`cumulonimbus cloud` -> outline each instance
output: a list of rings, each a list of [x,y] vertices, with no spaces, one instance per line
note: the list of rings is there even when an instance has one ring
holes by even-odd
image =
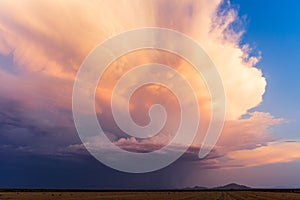
[[[71,110],[71,98],[66,97],[66,94],[71,94],[73,83],[76,73],[84,59],[93,48],[109,37],[131,29],[143,27],[159,27],[172,29],[188,35],[202,46],[215,64],[219,72],[223,82],[227,99],[227,112],[225,128],[216,149],[221,151],[221,155],[234,151],[246,149],[255,149],[257,144],[262,143],[267,146],[272,139],[267,131],[268,127],[281,122],[267,113],[254,113],[249,119],[241,119],[242,115],[247,114],[249,109],[253,108],[261,103],[266,86],[266,81],[262,73],[256,66],[261,56],[251,57],[248,45],[241,46],[239,43],[243,29],[237,31],[232,29],[231,25],[239,21],[237,11],[226,2],[219,0],[123,0],[83,1],[78,0],[62,2],[58,0],[51,1],[47,0],[43,1],[27,0],[21,1],[0,1],[0,53],[3,57],[12,55],[14,70],[5,70],[5,63],[0,63],[0,69],[1,83],[5,82],[15,86],[11,88],[0,83],[0,93],[21,102],[28,102],[33,100],[32,95],[19,95],[14,91],[39,91],[40,96],[35,96],[36,100],[43,100],[46,95],[48,101],[52,101],[51,107]],[[97,105],[101,120],[105,122],[107,131],[112,135],[115,144],[124,145],[129,149],[141,144],[150,149],[154,146],[159,146],[158,141],[169,141],[169,134],[162,134],[163,138],[155,137],[145,141],[140,141],[130,138],[124,140],[124,136],[112,121],[109,106],[111,91],[111,83],[115,83],[118,76],[128,70],[127,65],[138,64],[153,61],[172,65],[180,72],[187,76],[195,88],[200,106],[205,111],[201,114],[204,119],[209,119],[210,114],[207,108],[210,101],[210,96],[203,81],[184,61],[171,55],[165,55],[158,52],[135,52],[134,54],[118,59],[103,79],[108,81],[99,89],[100,93],[97,97],[102,104]],[[139,111],[132,109],[140,123],[147,123],[147,116],[144,112],[149,105],[144,104],[136,107]],[[148,95],[155,94],[157,87],[147,87]],[[242,154],[230,154],[233,159],[240,158]],[[200,144],[202,135],[199,140],[195,142],[195,146]],[[15,70],[19,73],[9,73]],[[25,108],[30,110],[32,105]],[[222,4],[222,11],[218,8]],[[168,129],[172,130],[171,124]],[[238,139],[233,141],[233,137]]]
[[[249,57],[248,52],[238,44],[240,32],[234,32],[228,26],[238,20],[237,14],[233,8],[221,13],[217,11],[222,0],[207,1],[209,0],[196,1],[192,0],[178,1],[143,1],[137,0],[129,1],[118,1],[84,2],[76,1],[61,3],[57,1],[37,1],[27,0],[22,2],[16,1],[7,1],[1,2],[0,28],[1,36],[0,53],[5,54],[13,53],[15,66],[23,70],[28,70],[32,72],[40,72],[58,77],[73,78],[82,61],[92,48],[110,36],[121,32],[140,27],[155,26],[173,29],[184,33],[196,40],[206,51],[216,65],[223,80],[228,100],[227,117],[231,119],[237,119],[249,109],[259,104],[262,100],[262,96],[265,90],[266,82],[261,73],[255,66],[254,57],[247,60],[243,58]],[[182,66],[180,70],[190,73],[186,66]],[[196,84],[198,77],[193,77]],[[192,70],[189,75],[192,76]]]

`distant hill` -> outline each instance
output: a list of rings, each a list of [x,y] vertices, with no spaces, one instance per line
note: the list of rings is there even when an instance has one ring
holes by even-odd
[[[252,188],[242,185],[241,185],[234,183],[230,183],[230,184],[223,186],[213,188],[211,189],[222,190],[248,190]]]
[[[247,190],[252,189],[252,188],[242,185],[240,185],[235,183],[232,183],[222,186],[210,188],[198,186],[186,188],[183,189],[185,190]]]

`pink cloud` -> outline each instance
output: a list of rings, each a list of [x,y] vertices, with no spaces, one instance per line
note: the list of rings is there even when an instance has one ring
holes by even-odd
[[[147,1],[143,0],[119,0],[91,1],[71,1],[65,2],[24,0],[26,1],[0,1],[0,54],[4,55],[13,54],[14,67],[20,74],[14,75],[0,69],[0,93],[11,99],[17,100],[27,105],[26,109],[40,111],[48,107],[60,108],[71,111],[71,98],[73,82],[77,71],[83,60],[94,47],[109,37],[121,32],[138,27],[153,26],[168,28],[183,32],[202,45],[215,64],[222,78],[227,98],[227,112],[225,128],[219,141],[212,155],[234,159],[229,164],[249,165],[251,159],[256,160],[255,156],[247,157],[247,152],[263,158],[268,155],[280,157],[285,154],[276,153],[275,148],[297,150],[296,144],[284,143],[269,143],[274,140],[268,130],[272,126],[280,123],[283,119],[276,119],[271,114],[255,112],[248,118],[241,118],[244,114],[248,114],[249,110],[262,102],[266,85],[266,81],[262,73],[256,66],[261,56],[250,57],[250,49],[249,45],[239,46],[239,40],[244,30],[234,31],[229,28],[230,24],[239,20],[237,13],[234,9],[229,8],[222,13],[218,13],[218,7],[222,0],[162,0]],[[180,58],[160,52],[150,52],[142,51],[130,54],[118,59],[111,67],[101,81],[105,83],[98,90],[97,100],[96,104],[100,120],[111,135],[111,140],[120,146],[133,151],[142,150],[146,151],[155,149],[170,141],[178,120],[178,112],[172,98],[166,93],[155,96],[158,88],[152,87],[146,88],[146,92],[136,93],[132,100],[131,108],[133,117],[138,123],[144,124],[148,121],[147,110],[152,103],[157,101],[166,105],[171,115],[168,123],[160,135],[148,139],[140,140],[127,136],[118,129],[113,121],[109,106],[110,102],[111,89],[121,75],[133,66],[147,62],[158,62],[171,66],[187,77],[196,92],[203,121],[193,147],[199,147],[203,139],[210,115],[210,97],[203,79],[184,61]],[[288,153],[287,160],[299,159],[294,153]],[[58,114],[51,119],[56,123],[63,123],[59,120]],[[121,109],[124,105],[121,98],[119,102]],[[160,74],[148,73],[154,77]],[[266,149],[270,154],[261,153]],[[273,159],[278,162],[284,158]]]

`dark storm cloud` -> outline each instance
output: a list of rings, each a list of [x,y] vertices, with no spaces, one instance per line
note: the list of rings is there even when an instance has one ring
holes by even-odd
[[[75,128],[73,128],[68,124],[55,124],[55,126],[47,122],[55,117],[48,114],[47,111],[39,112],[34,112],[28,109],[22,102],[4,98],[1,98],[0,103],[0,145],[7,145],[11,147],[10,150],[14,148],[19,150],[23,148],[25,152],[26,151],[31,151],[37,154],[41,153],[42,154],[46,152],[50,154],[56,152],[58,148],[62,148],[69,145],[80,142],[77,136]],[[71,117],[71,112],[67,113],[66,111],[62,111],[58,109],[56,112],[56,115],[60,114],[65,116],[65,118]],[[42,118],[39,116],[46,115]]]
[[[120,172],[105,166],[89,155],[70,154],[61,156],[55,155],[37,155],[20,152],[18,154],[6,152],[4,153],[0,152],[0,164],[0,187],[34,188],[67,188],[112,189],[149,189],[176,188],[184,187],[179,183],[185,175],[185,173],[178,173],[181,167],[183,167],[181,163],[175,163],[161,170],[154,172],[142,174],[132,174]]]

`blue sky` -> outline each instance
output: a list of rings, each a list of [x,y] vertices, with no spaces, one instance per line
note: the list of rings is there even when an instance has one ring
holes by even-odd
[[[258,110],[270,112],[277,117],[283,118],[287,121],[273,129],[273,133],[277,135],[281,138],[294,139],[300,139],[300,135],[299,131],[300,127],[300,111],[299,107],[300,89],[299,85],[300,67],[300,15],[300,2],[291,0],[283,2],[277,1],[271,2],[266,0],[258,1],[250,1],[232,0],[232,5],[238,7],[240,16],[246,16],[246,30],[242,42],[248,43],[253,47],[256,52],[261,50],[262,54],[262,58],[258,66],[262,71],[267,80],[267,89],[262,104],[253,110]]]

